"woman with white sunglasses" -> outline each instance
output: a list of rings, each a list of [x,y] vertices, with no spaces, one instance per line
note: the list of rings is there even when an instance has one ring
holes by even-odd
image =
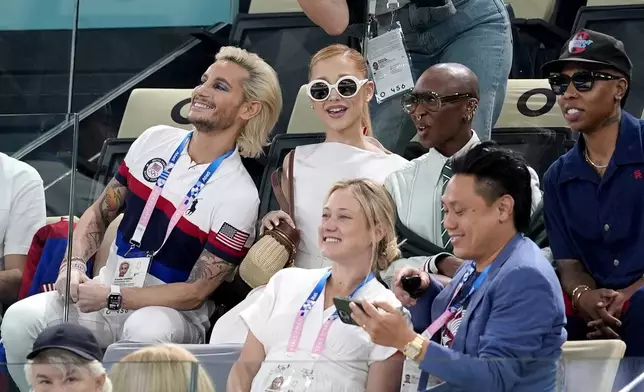
[[[301,240],[295,257],[295,267],[314,269],[331,266],[331,261],[323,256],[317,240],[317,231],[324,204],[324,199],[332,185],[338,181],[365,178],[382,184],[387,176],[407,164],[405,159],[387,151],[372,136],[368,105],[373,96],[374,88],[373,82],[368,80],[368,73],[365,60],[360,53],[344,45],[335,44],[322,49],[313,56],[310,65],[308,91],[312,110],[325,124],[326,141],[322,143],[298,147],[287,155],[284,161],[282,182],[288,200],[287,176],[293,175],[295,213],[296,223],[283,210],[270,212],[263,218],[261,231],[272,228],[282,219],[299,228]],[[245,343],[248,328],[238,314],[258,299],[266,286],[261,286],[252,291],[247,298],[220,318],[215,325],[210,340],[210,344],[235,343]],[[293,159],[293,173],[288,173],[289,161]],[[320,130],[311,128],[312,133]]]
[[[295,265],[302,268],[319,268],[329,266],[330,262],[322,257],[317,241],[317,228],[325,196],[331,185],[338,181],[359,178],[367,178],[382,184],[389,173],[399,169],[407,163],[405,159],[384,149],[378,141],[371,136],[371,123],[368,105],[374,94],[374,83],[369,80],[366,62],[360,53],[344,45],[336,44],[322,49],[313,56],[310,65],[307,93],[311,101],[311,109],[325,125],[326,140],[322,143],[297,147],[294,152],[289,153],[284,161],[282,184],[287,184],[289,161],[293,159],[294,198],[296,223],[283,211],[272,211],[262,219],[262,232],[277,225],[281,218],[300,229],[301,240],[295,259]],[[284,189],[285,193],[291,190]]]

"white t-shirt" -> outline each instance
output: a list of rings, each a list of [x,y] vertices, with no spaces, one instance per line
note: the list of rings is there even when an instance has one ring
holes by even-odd
[[[46,207],[43,182],[38,172],[32,167],[25,163],[0,153],[0,270],[4,270],[4,256],[12,254],[24,255],[28,253],[34,234],[46,224]]]
[[[318,230],[321,220],[324,202],[331,187],[338,181],[351,179],[366,178],[382,184],[388,175],[407,165],[408,161],[398,155],[364,150],[347,144],[335,142],[326,142],[317,144],[300,146],[295,149],[294,174],[294,188],[295,220],[300,232],[300,242],[294,264],[299,267],[312,269],[330,266],[330,262],[322,257],[318,244]]]
[[[274,275],[259,298],[249,307],[242,312],[241,316],[250,330],[264,346],[266,357],[252,383],[251,392],[265,392],[276,377],[275,371],[279,365],[290,364],[293,369],[313,369],[313,381],[307,392],[364,392],[369,368],[372,363],[385,360],[398,352],[395,348],[379,346],[373,343],[367,333],[360,327],[345,324],[338,319],[330,327],[325,347],[317,361],[311,355],[314,342],[323,323],[335,310],[335,305],[324,310],[324,291],[306,316],[298,352],[292,357],[286,357],[288,340],[298,311],[328,269],[313,269],[287,268]],[[354,298],[388,302],[397,307],[402,307],[395,295],[376,280],[372,279],[355,294]]]

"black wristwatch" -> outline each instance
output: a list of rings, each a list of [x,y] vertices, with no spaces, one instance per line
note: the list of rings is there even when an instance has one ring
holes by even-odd
[[[112,285],[110,294],[108,295],[107,302],[107,309],[110,310],[117,311],[121,309],[122,305],[122,296],[120,286],[116,285]]]

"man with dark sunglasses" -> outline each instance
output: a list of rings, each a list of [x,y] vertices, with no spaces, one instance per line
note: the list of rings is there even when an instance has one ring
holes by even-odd
[[[480,141],[476,131],[472,129],[472,120],[478,107],[479,85],[476,75],[466,66],[454,63],[443,63],[428,68],[420,77],[411,93],[406,94],[401,100],[402,109],[410,116],[416,128],[419,142],[429,151],[400,170],[389,175],[385,183],[396,204],[399,220],[407,229],[425,240],[435,244],[440,252],[431,257],[419,256],[400,259],[391,265],[389,269],[381,274],[384,281],[391,287],[396,270],[408,266],[424,269],[444,282],[448,282],[463,262],[451,254],[450,238],[443,226],[444,212],[442,208],[441,198],[447,182],[451,176],[451,159],[464,154]],[[535,211],[542,198],[538,174],[530,167],[532,199],[531,213]]]
[[[570,129],[582,133],[575,146],[552,165],[544,176],[544,206],[549,243],[556,262],[567,305],[569,339],[574,340],[608,338],[621,338],[627,343],[626,356],[644,357],[644,241],[644,122],[623,111],[624,102],[629,90],[632,65],[622,42],[611,36],[589,30],[581,30],[568,41],[559,59],[544,65],[544,71],[550,73],[549,80]]]

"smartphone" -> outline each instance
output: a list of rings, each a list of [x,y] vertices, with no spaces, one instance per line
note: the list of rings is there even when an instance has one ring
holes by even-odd
[[[360,303],[347,297],[334,297],[333,301],[341,321],[346,324],[358,326],[358,324],[352,319],[351,315],[352,311],[349,305],[352,302],[356,304],[359,308],[363,310],[363,309]]]
[[[422,282],[421,277],[417,275],[413,276],[405,276],[401,278],[401,284],[403,289],[409,294],[411,298],[416,299],[422,294],[422,290],[420,289]]]

